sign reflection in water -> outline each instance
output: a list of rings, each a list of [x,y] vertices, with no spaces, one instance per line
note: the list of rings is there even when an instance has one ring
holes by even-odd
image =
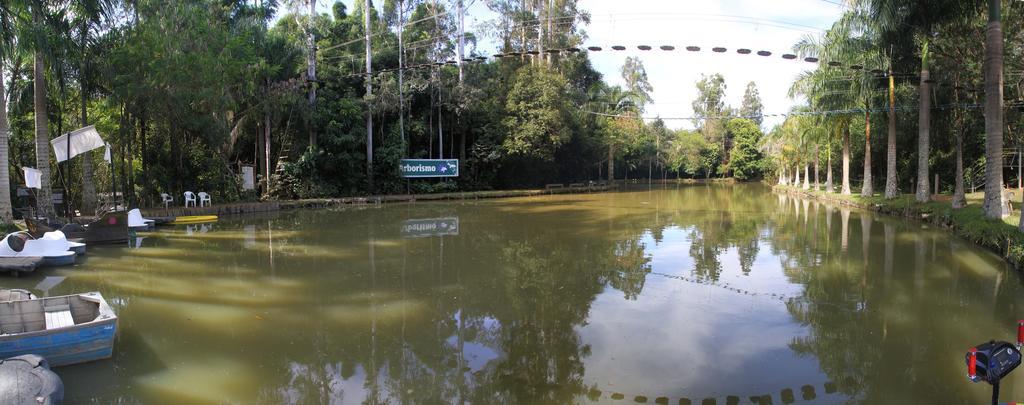
[[[665,398],[671,403],[715,398],[717,404],[768,397],[775,403],[812,399],[817,403],[981,403],[990,393],[964,379],[962,347],[1000,335],[1019,317],[1024,298],[1020,277],[992,254],[920,224],[783,196],[757,185],[668,187],[609,193],[458,202],[398,204],[366,209],[283,212],[273,218],[224,218],[205,233],[173,229],[151,233],[142,249],[96,248],[79,265],[6,280],[6,287],[31,289],[46,277],[67,277],[48,292],[52,295],[94,290],[127,303],[117,309],[121,325],[113,360],[56,370],[65,381],[69,402],[214,403],[564,403]],[[401,231],[409,218],[457,218],[458,235],[409,238]],[[1024,400],[1024,387],[1011,376],[1003,385],[1003,400]]]
[[[458,218],[454,217],[446,218],[414,219],[407,220],[402,223],[401,232],[402,237],[407,238],[428,237],[432,236],[459,235],[459,225]]]

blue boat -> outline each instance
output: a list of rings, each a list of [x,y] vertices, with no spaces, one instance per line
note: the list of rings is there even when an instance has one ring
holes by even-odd
[[[29,354],[41,355],[54,367],[111,358],[113,351],[113,344],[117,326],[117,316],[98,291],[74,295],[5,302],[0,302],[0,359]]]

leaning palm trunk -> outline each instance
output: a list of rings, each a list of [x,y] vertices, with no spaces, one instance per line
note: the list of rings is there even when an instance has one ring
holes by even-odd
[[[850,158],[850,143],[849,122],[845,123],[844,122],[842,138],[843,136],[842,167],[842,184],[841,195],[851,195],[851,190],[849,174]]]
[[[985,104],[984,108],[986,139],[986,175],[985,194],[983,208],[985,215],[990,218],[1002,218],[1005,214],[1002,189],[1003,178],[1002,174],[1003,120],[1002,102],[1003,92],[1003,37],[1000,20],[1000,0],[989,0],[989,20],[986,33],[984,77],[985,81]]]
[[[888,199],[896,198],[898,192],[896,166],[896,124],[895,101],[895,90],[893,73],[890,66],[889,75],[889,90],[888,128],[886,178],[884,197]]]
[[[865,197],[869,197],[873,195],[873,189],[871,167],[871,154],[870,131],[870,111],[865,111],[865,146],[863,183],[861,195]]]
[[[929,71],[927,65],[928,49],[927,42],[923,47],[922,66],[919,90],[920,94],[918,154],[918,172],[917,170],[918,185],[915,199],[919,202],[928,202],[930,199],[929,191],[930,187],[928,170],[930,150],[930,108]]]
[[[40,214],[51,217],[54,215],[50,186],[50,160],[48,127],[47,94],[45,74],[45,62],[41,51],[36,51],[34,57],[34,103],[36,162],[37,168],[41,173],[41,187],[36,194],[37,208]],[[35,19],[38,21],[38,14]]]
[[[6,93],[4,83],[4,78],[2,72],[2,64],[0,64],[0,223],[7,224],[11,223],[13,219],[12,206],[10,195],[9,152],[8,144],[9,138],[9,124],[7,113]]]

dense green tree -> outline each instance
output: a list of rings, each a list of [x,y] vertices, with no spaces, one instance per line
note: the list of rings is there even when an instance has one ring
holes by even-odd
[[[726,126],[734,141],[730,163],[730,167],[735,178],[741,180],[755,179],[761,176],[765,166],[763,155],[759,149],[762,133],[756,122],[750,119],[739,118],[730,120]]]
[[[557,73],[546,69],[531,67],[522,67],[516,74],[505,105],[510,116],[503,121],[508,133],[502,145],[508,154],[523,155],[546,160],[552,159],[557,148],[571,138],[567,122],[571,117],[566,95],[567,81]]]

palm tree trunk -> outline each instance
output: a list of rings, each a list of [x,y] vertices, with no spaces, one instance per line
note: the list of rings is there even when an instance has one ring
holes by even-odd
[[[986,216],[990,218],[1002,218],[1004,214],[1004,207],[1002,190],[1003,182],[1002,170],[1003,122],[1002,100],[1003,94],[1003,36],[1000,20],[1000,0],[989,0],[989,20],[986,32],[985,56],[984,65],[985,91],[985,104],[984,108],[986,139],[986,174],[985,195],[983,207]]]
[[[0,63],[0,223],[9,224],[13,221],[13,212],[10,193],[9,152],[9,123],[7,113],[6,93],[2,67],[2,63]]]
[[[804,171],[804,175],[803,188],[804,190],[808,190],[810,189],[809,172],[809,163],[805,162],[803,167]]]
[[[896,124],[895,101],[895,90],[893,73],[890,65],[889,74],[889,98],[888,123],[887,163],[885,193],[884,194],[887,199],[896,198],[898,191],[896,168]]]
[[[923,45],[922,56],[922,66],[919,90],[920,105],[919,110],[918,167],[917,173],[918,183],[916,198],[918,202],[926,202],[930,201],[929,165],[930,149],[930,106],[931,106],[928,63],[928,47],[927,42]]]
[[[96,191],[93,178],[92,152],[85,152],[82,157],[82,213],[94,213],[96,206]],[[81,96],[81,126],[84,127],[88,125],[88,115],[87,111],[89,86],[86,76],[86,65],[85,56],[83,56],[80,70],[82,75],[80,80]],[[88,32],[88,23],[83,23],[82,28],[82,41],[81,50],[83,55],[85,55]]]
[[[34,55],[34,106],[36,161],[37,168],[41,173],[41,187],[36,194],[37,208],[41,214],[51,217],[55,215],[52,202],[50,184],[50,160],[48,126],[47,97],[47,92],[45,74],[45,60],[41,51],[36,51]],[[39,12],[34,10],[34,20],[39,23]]]
[[[832,156],[831,139],[829,139],[829,147],[826,152],[827,152],[827,159],[826,178],[825,191],[830,193],[833,192],[832,162],[831,159]]]
[[[814,169],[814,182],[813,186],[815,191],[820,190],[819,171],[819,165],[820,145],[815,144],[815,148]]]
[[[800,177],[799,164],[795,167],[794,172],[794,184],[793,182],[794,187],[800,187]]]
[[[873,190],[871,166],[871,153],[870,130],[870,111],[867,110],[868,106],[865,106],[865,146],[863,183],[861,195],[865,197],[869,197],[873,195]]]
[[[843,124],[842,135],[843,139],[842,164],[842,184],[841,195],[851,195],[850,179],[849,175],[850,157],[850,140],[849,123],[848,121]]]

